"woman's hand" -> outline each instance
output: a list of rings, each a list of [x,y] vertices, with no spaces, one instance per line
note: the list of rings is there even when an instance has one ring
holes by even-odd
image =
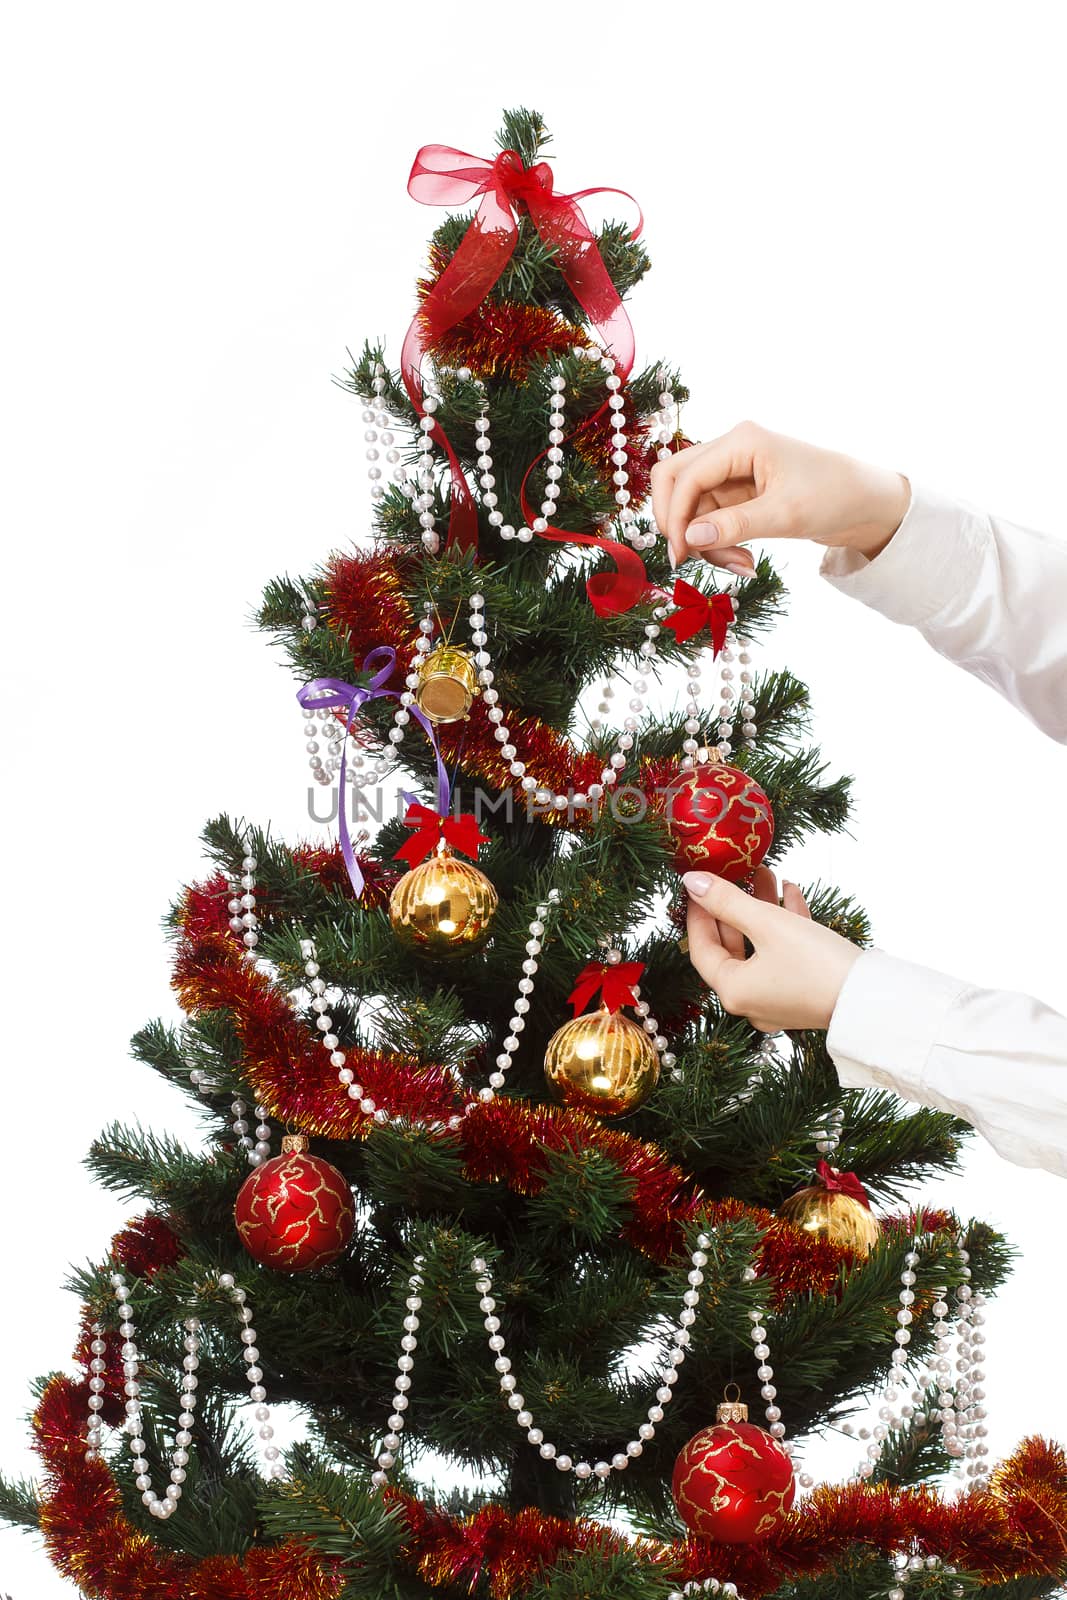
[[[720,878],[703,872],[686,872],[682,878],[690,898],[688,913],[688,951],[693,964],[730,1014],[743,1015],[762,1032],[828,1027],[847,973],[862,951],[846,939],[813,921],[803,896],[796,884],[784,883],[784,903],[780,906],[775,875],[763,866],[755,871],[753,896]],[[745,935],[755,949],[752,955],[745,957]]]
[[[898,473],[876,467],[743,422],[719,439],[691,446],[652,467],[652,491],[654,519],[668,539],[672,566],[695,554],[744,576],[755,568],[751,553],[740,547],[745,539],[806,538],[825,545],[850,547],[871,559],[885,547],[902,521],[910,500],[909,482]]]

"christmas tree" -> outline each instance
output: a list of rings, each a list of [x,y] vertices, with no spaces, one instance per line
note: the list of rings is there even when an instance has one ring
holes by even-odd
[[[744,883],[757,863],[846,822],[850,791],[805,740],[808,693],[789,672],[752,672],[749,647],[785,601],[772,565],[718,593],[701,567],[678,579],[646,508],[652,464],[681,445],[682,376],[663,361],[636,366],[624,297],[650,265],[632,220],[591,231],[576,196],[554,190],[541,117],[508,113],[492,160],[432,146],[420,152],[408,186],[416,200],[446,205],[397,369],[369,343],[342,381],[363,402],[374,536],[305,579],[270,583],[259,615],[294,667],[315,778],[339,789],[336,844],[286,846],[264,826],[218,818],[204,833],[213,870],[173,906],[174,983],[188,1020],[137,1034],[135,1055],[203,1107],[211,1134],[199,1151],[136,1127],[110,1126],[88,1157],[99,1180],[141,1208],[101,1261],[73,1275],[84,1304],[77,1372],[42,1382],[33,1419],[43,1479],[0,1486],[0,1514],[42,1532],[50,1557],[87,1597],[305,1600],[482,1596],[651,1600],[688,1593],[838,1597],[1051,1593],[1067,1572],[1067,1461],[1057,1446],[1031,1438],[1005,1463],[987,1461],[981,1387],[982,1305],[1006,1273],[1011,1249],[987,1225],[902,1201],[915,1182],[954,1166],[965,1126],[880,1093],[842,1092],[819,1033],[768,1038],[719,1008],[686,958],[680,868],[701,863]],[[815,1485],[803,1467],[805,1438],[837,1426],[872,1392],[882,1408],[848,1483]],[[863,910],[834,888],[810,885],[813,915],[855,941],[868,938]],[[300,1407],[306,1436],[283,1450],[270,1420],[279,1402]]]

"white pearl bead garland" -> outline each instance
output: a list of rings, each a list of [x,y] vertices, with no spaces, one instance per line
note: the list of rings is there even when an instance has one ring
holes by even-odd
[[[255,1105],[256,1123],[254,1140],[246,1117],[247,1107],[245,1101],[238,1096],[231,1103],[233,1118],[232,1128],[237,1144],[244,1150],[250,1166],[259,1166],[270,1157],[271,1128],[267,1121],[268,1111],[264,1105]]]
[[[384,497],[385,489],[382,482],[383,470],[379,464],[381,456],[378,446],[379,442],[386,450],[388,460],[392,463],[399,461],[399,453],[395,448],[395,438],[389,427],[390,417],[380,408],[384,405],[383,396],[386,386],[385,369],[381,362],[376,362],[372,371],[372,387],[375,395],[374,406],[365,408],[362,415],[366,430],[364,434],[365,449],[372,502],[378,502]]]
[[[956,1356],[954,1376],[952,1357],[952,1329],[948,1320],[951,1310],[944,1287],[933,1307],[938,1335],[919,1382],[916,1398],[920,1398],[923,1390],[937,1393],[942,1442],[947,1454],[959,1460],[963,1473],[981,1488],[988,1479],[984,1392],[981,1386],[985,1376],[981,1363],[985,1297],[970,1290],[969,1253],[960,1245],[958,1256],[963,1281],[956,1290]]]
[[[140,1362],[128,1286],[121,1272],[113,1272],[110,1279],[118,1306],[123,1360],[126,1420],[124,1427],[136,1470],[135,1481],[143,1503],[152,1515],[164,1521],[172,1515],[181,1498],[190,1451],[197,1398],[201,1320],[193,1316],[186,1318],[181,1383],[182,1405],[171,1459],[170,1482],[162,1498],[153,1491],[143,1435],[143,1410],[140,1399]],[[263,1376],[246,1291],[226,1272],[217,1277],[218,1286],[227,1292],[238,1313],[246,1372],[268,1474],[273,1479],[283,1478],[286,1472],[280,1461],[280,1451],[273,1443],[274,1432],[262,1385]],[[98,1459],[103,1444],[100,1414],[104,1405],[106,1343],[103,1338],[103,1324],[92,1324],[89,1409],[90,1415],[86,1436],[86,1460]]]
[[[723,1596],[727,1600],[740,1600],[739,1591],[732,1582],[722,1582],[714,1577],[701,1580],[693,1580],[685,1584],[681,1590],[672,1590],[666,1600],[684,1600],[688,1596],[700,1594],[715,1594]]]
[[[903,1370],[907,1363],[906,1345],[911,1341],[910,1325],[914,1319],[912,1308],[914,1302],[915,1268],[919,1263],[918,1238],[913,1238],[905,1256],[900,1278],[901,1283],[890,1378],[881,1392],[882,1404],[878,1412],[879,1420],[873,1429],[865,1426],[858,1428],[848,1420],[842,1424],[841,1431],[849,1436],[855,1435],[861,1440],[868,1441],[865,1459],[858,1466],[853,1477],[862,1481],[871,1477],[882,1454],[889,1433],[898,1431],[914,1414],[914,1406],[906,1404],[895,1410],[900,1394],[898,1385],[904,1378]],[[915,1400],[921,1404],[921,1396],[916,1392]],[[933,1312],[937,1315],[936,1303]]]
[[[419,515],[423,546],[430,555],[437,554],[440,548],[440,538],[436,530],[436,518],[432,509],[434,502],[434,475],[432,459],[433,443],[431,434],[435,424],[434,414],[437,410],[439,402],[435,396],[427,394],[423,398],[422,403],[424,414],[419,419],[418,447],[420,454],[416,473],[417,490],[413,503]]]
[[[684,729],[685,736],[682,747],[683,754],[680,765],[682,770],[692,770],[697,763],[697,756],[701,749],[700,739],[704,734],[704,714],[699,699],[702,670],[701,659],[697,658],[686,665],[687,689]],[[665,618],[669,608],[662,606],[656,608],[653,613],[654,617]]]
[[[600,776],[600,782],[589,785],[587,793],[557,794],[528,773],[526,764],[520,757],[499,702],[499,693],[493,686],[495,678],[484,612],[484,597],[476,593],[469,598],[471,639],[476,651],[474,659],[489,720],[494,724],[494,737],[501,745],[501,756],[508,764],[511,775],[518,779],[523,790],[539,803],[565,810],[570,803],[579,807],[602,798],[605,788],[617,783],[634,747],[648,689],[647,679],[639,678],[631,686],[628,712],[616,742],[616,747]],[[656,655],[655,639],[661,631],[657,623],[645,626],[646,640],[641,649],[648,661]],[[410,689],[418,683],[417,674],[413,673],[407,680]],[[606,684],[603,691],[606,698],[615,694],[612,685]],[[602,704],[600,709],[606,713],[611,708]]]
[[[676,401],[674,394],[670,387],[666,372],[661,368],[657,376],[661,386],[661,391],[658,397],[659,409],[653,415],[652,421],[651,442],[656,448],[657,461],[670,460],[672,453],[670,446],[677,430]]]
[[[391,418],[383,406],[383,397],[387,384],[384,365],[376,361],[372,370],[373,401],[364,408],[362,415],[372,501],[379,502],[385,494],[379,444],[383,447],[394,481],[406,492],[415,488],[407,483],[407,470],[401,462]],[[339,772],[343,745],[343,728],[331,710],[303,709],[305,747],[313,777],[321,786],[329,786]],[[433,504],[433,477],[428,454],[433,447],[426,428],[433,426],[432,416],[420,422],[420,489],[423,495],[429,493],[428,506]],[[319,623],[317,604],[305,593],[305,613],[301,621],[305,632],[313,632]],[[439,543],[435,532],[427,539],[426,507],[419,504],[424,544],[435,551]],[[365,757],[361,751],[352,751],[348,764],[357,773],[365,766]],[[389,774],[371,770],[363,780],[373,784]],[[320,752],[324,742],[328,756],[323,761]],[[431,514],[428,526],[432,528],[435,520]],[[437,402],[427,408],[432,412]]]
[[[255,857],[249,851],[242,860],[242,873],[239,880],[230,879],[231,897],[227,905],[230,915],[229,926],[232,932],[239,937],[244,948],[246,958],[254,960],[256,947],[259,942],[259,923],[255,911],[255,870],[258,864]],[[239,886],[241,894],[236,893]]]
[[[734,751],[735,717],[734,660],[739,662],[741,742],[746,749],[754,749],[757,730],[752,686],[751,657],[747,642],[738,640],[735,628],[731,626],[727,631],[725,643],[718,657],[720,685],[718,719],[716,726],[715,746],[720,759],[727,760]],[[701,747],[698,738],[703,726],[703,717],[697,696],[701,672],[700,662],[696,661],[687,666],[688,687],[682,769],[691,771],[701,757]],[[728,592],[736,593],[736,582]]]
[[[500,755],[507,762],[510,774],[518,780],[525,793],[535,793],[539,800],[546,801],[553,797],[551,791],[539,786],[534,778],[528,774],[526,763],[521,759],[499,702],[499,693],[494,686],[495,673],[491,656],[483,596],[478,592],[469,597],[470,614],[469,621],[471,641],[475,651],[474,662],[488,719],[494,726],[494,738],[501,745]],[[567,805],[566,796],[556,798],[560,804]]]
[[[725,761],[733,754],[735,747],[735,720],[740,715],[740,742],[746,750],[755,748],[757,731],[750,649],[746,640],[740,640],[732,624],[727,630],[724,646],[716,659],[719,671],[719,703],[712,754]],[[687,664],[687,697],[681,770],[690,771],[708,755],[707,740],[701,743],[705,728],[706,715],[700,706],[699,695],[702,667],[699,659]],[[734,661],[738,662],[738,675],[740,687],[739,708],[735,708],[738,697],[734,687]],[[660,620],[667,615],[667,607],[657,607],[652,614]],[[736,596],[738,583],[734,580],[726,592]]]
[[[596,1477],[603,1483],[613,1474],[624,1471],[652,1439],[670,1401],[690,1342],[690,1328],[695,1323],[711,1239],[705,1234],[700,1234],[692,1254],[687,1288],[683,1295],[683,1306],[671,1335],[673,1348],[659,1376],[661,1381],[637,1435],[609,1460],[575,1462],[544,1437],[544,1431],[537,1425],[513,1376],[497,1314],[498,1304],[492,1295],[492,1278],[485,1259],[476,1256],[470,1264],[479,1295],[489,1347],[502,1391],[519,1427],[525,1431],[528,1442],[537,1449],[542,1459],[554,1461],[559,1472],[572,1472],[581,1482]]]
[[[629,489],[625,400],[619,392],[624,381],[617,375],[615,359],[595,345],[575,347],[574,355],[599,363],[604,373],[614,430],[612,435],[616,515],[624,536],[638,550],[652,547],[657,539],[656,531],[641,532],[631,503],[632,495]],[[557,511],[556,503],[561,493],[560,481],[563,475],[563,443],[566,436],[566,418],[563,408],[567,380],[557,373],[550,378],[549,446],[547,451],[546,484],[539,514],[529,527],[519,530],[517,538],[530,540],[535,533],[545,533]],[[513,529],[501,526],[501,537],[517,537]]]
[[[333,1032],[333,1020],[326,995],[327,986],[321,975],[314,941],[309,939],[300,940],[301,955],[304,961],[304,970],[312,996],[310,1008],[316,1015],[315,1027],[323,1047],[328,1053],[331,1064],[338,1070],[338,1081],[349,1097],[358,1103],[363,1114],[373,1117],[376,1124],[385,1125],[391,1121],[390,1115],[384,1108],[378,1107],[374,1100],[355,1079],[354,1071],[347,1066],[345,1053],[340,1049],[338,1036]],[[298,997],[293,997],[294,1008],[299,1008],[300,1003]]]
[[[937,1394],[942,1443],[947,1454],[960,1460],[976,1487],[982,1487],[988,1479],[984,1392],[978,1385],[984,1377],[974,1345],[984,1343],[984,1334],[973,1329],[984,1324],[983,1295],[973,1295],[966,1280],[957,1291],[957,1377],[953,1383],[952,1340],[946,1288],[938,1288],[931,1308],[935,1338],[916,1387],[910,1391],[910,1402],[896,1407],[908,1359],[906,1347],[911,1340],[919,1239],[915,1237],[904,1257],[890,1380],[882,1391],[878,1423],[873,1429],[846,1421],[841,1426],[842,1433],[869,1441],[866,1458],[856,1469],[855,1477],[862,1481],[872,1476],[889,1433],[898,1431],[923,1407],[929,1395]],[[961,1248],[959,1254],[965,1278],[969,1279],[968,1253]]]
[[[303,630],[306,634],[310,634],[316,630],[319,624],[319,609],[317,604],[311,596],[305,591],[303,595],[304,613],[301,620]]]
[[[520,779],[525,790],[531,791],[537,788],[536,781],[526,776],[526,764],[517,758],[518,752],[505,721],[505,713],[499,706],[499,692],[492,686],[494,681],[483,595],[475,592],[468,599],[469,612],[468,623],[473,651],[473,661],[489,720],[494,726],[494,737],[501,746],[501,755],[508,763],[511,774]],[[433,603],[425,602],[425,615],[419,625],[419,635],[415,642],[416,659],[406,679],[406,690],[401,699],[401,710],[394,715],[394,722],[397,726],[389,735],[390,741],[397,745],[403,736],[402,728],[410,719],[406,708],[413,704],[419,681],[418,665],[434,648]],[[550,796],[550,791],[538,790],[539,795]],[[566,805],[566,796],[559,803]]]
[[[490,1103],[506,1082],[506,1074],[520,1045],[519,1034],[525,1029],[525,1016],[528,1011],[548,920],[558,906],[560,891],[551,888],[545,901],[537,904],[535,917],[530,924],[525,957],[508,1033],[496,1058],[496,1065],[487,1085],[478,1092],[478,1101]],[[333,1066],[337,1069],[339,1083],[349,1098],[357,1102],[361,1111],[383,1127],[393,1119],[390,1113],[378,1105],[356,1080],[353,1070],[347,1066],[345,1054],[333,1029],[333,1021],[314,941],[306,938],[299,943],[311,997],[311,1008],[316,1014],[316,1030]],[[290,997],[290,1005],[297,1011],[302,1009],[302,997],[297,993]],[[460,1117],[449,1118],[448,1127],[460,1126]]]
[[[929,1573],[941,1570],[948,1576],[955,1576],[958,1571],[956,1566],[943,1563],[942,1558],[933,1554],[923,1555],[917,1551],[910,1554],[901,1551],[894,1558],[896,1582],[887,1592],[887,1600],[905,1600],[905,1584],[913,1577],[922,1572]],[[964,1595],[963,1585],[955,1585],[951,1591],[954,1596]]]
[[[824,1127],[820,1132],[816,1140],[816,1149],[822,1156],[831,1156],[839,1146],[845,1115],[844,1108],[839,1106],[829,1111]]]
[[[547,901],[537,904],[535,917],[529,925],[529,937],[525,945],[526,957],[522,965],[523,976],[518,983],[518,993],[509,1023],[509,1031],[496,1058],[495,1069],[489,1078],[488,1085],[479,1091],[479,1100],[484,1103],[490,1103],[505,1085],[506,1075],[512,1064],[512,1059],[520,1045],[519,1035],[525,1028],[525,1018],[530,1008],[530,997],[534,990],[539,958],[550,919],[557,909],[560,896],[559,890],[553,889],[548,892]]]
[[[985,1390],[981,1387],[985,1377],[980,1346],[986,1341],[983,1333],[985,1296],[976,1291],[961,1306],[957,1326],[959,1341],[958,1345],[956,1394],[957,1436],[962,1444],[966,1475],[972,1479],[975,1487],[985,1487],[988,1480],[986,1411],[984,1406]],[[961,1290],[957,1290],[958,1301]]]
[[[241,879],[230,877],[229,882],[231,897],[228,903],[231,931],[241,935],[246,957],[255,958],[255,945],[248,942],[246,935],[255,934],[258,943],[258,922],[255,916],[255,879],[256,859],[249,853],[243,858]],[[255,1105],[256,1124],[254,1141],[246,1117],[247,1105],[238,1095],[231,1104],[235,1142],[244,1150],[250,1165],[259,1166],[269,1157],[271,1130],[266,1120],[268,1113],[266,1106]],[[205,1070],[196,1068],[190,1072],[190,1081],[205,1098],[220,1086]]]
[[[343,748],[344,728],[332,711],[302,707],[305,747],[312,776],[319,785],[326,786],[332,783],[339,771]],[[362,752],[355,751],[349,758],[349,765],[357,769],[364,764]],[[321,753],[324,744],[326,751],[325,760]]]
[[[375,1490],[384,1487],[388,1481],[388,1473],[395,1463],[401,1435],[405,1424],[405,1413],[409,1405],[408,1392],[411,1387],[410,1373],[414,1364],[413,1358],[417,1345],[417,1333],[420,1325],[418,1313],[422,1305],[420,1292],[423,1282],[420,1270],[424,1263],[423,1256],[416,1256],[413,1262],[414,1271],[408,1280],[409,1293],[405,1301],[406,1315],[403,1321],[404,1332],[400,1341],[401,1353],[397,1360],[398,1371],[393,1399],[393,1413],[388,1420],[389,1432],[384,1436],[381,1449],[377,1457],[377,1468],[370,1479]]]
[[[669,1041],[659,1030],[658,1020],[652,1015],[650,1003],[641,998],[641,989],[638,983],[631,987],[635,998],[633,1009],[644,1031],[649,1037],[664,1069],[670,1071],[674,1079],[680,1079],[681,1075],[677,1070],[677,1056],[669,1049]],[[607,965],[619,965],[623,959],[622,949],[611,945],[609,940],[603,939],[600,944],[605,947],[604,960]]]
[[[506,521],[499,507],[499,499],[495,492],[496,482],[493,472],[491,425],[487,401],[483,399],[479,418],[475,422],[475,429],[478,435],[479,454],[477,460],[482,505],[487,508],[487,518],[491,526],[497,529],[501,538],[506,541],[532,542],[533,534],[531,529],[524,526],[518,530]],[[481,379],[472,379],[484,392],[485,385]],[[469,369],[461,369],[459,377],[465,372],[471,377]]]
[[[377,445],[384,448],[384,459],[390,469],[392,479],[402,493],[414,498],[417,492],[415,485],[409,482],[407,468],[401,461],[394,430],[397,425],[384,406],[384,392],[387,386],[384,364],[376,362],[372,370],[373,399],[366,405],[361,416],[366,428],[364,436],[372,502],[378,503],[385,495],[384,470],[379,464],[382,457]]]
[[[753,1343],[753,1353],[757,1361],[757,1374],[761,1383],[761,1398],[766,1402],[765,1415],[770,1433],[792,1456],[794,1447],[785,1444],[786,1430],[780,1409],[776,1404],[777,1392],[773,1384],[774,1370],[770,1363],[769,1333],[766,1324],[766,1307],[749,1309],[748,1316],[752,1325],[749,1331],[749,1336]],[[756,1281],[757,1275],[754,1268],[748,1267],[742,1272],[742,1282],[749,1283]]]

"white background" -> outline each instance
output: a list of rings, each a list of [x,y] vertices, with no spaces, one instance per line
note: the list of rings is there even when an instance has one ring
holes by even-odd
[[[549,118],[562,188],[615,183],[641,198],[654,270],[632,299],[640,356],[677,359],[695,390],[685,426],[705,439],[744,416],[884,462],[1032,525],[1063,529],[1063,109],[1055,14],[1039,4],[701,5],[535,8],[408,4],[383,23],[379,7],[188,2],[177,9],[113,3],[8,8],[2,48],[6,503],[5,749],[5,1250],[0,1462],[32,1471],[22,1419],[31,1376],[67,1363],[78,1309],[59,1287],[68,1262],[100,1256],[126,1209],[91,1185],[78,1162],[96,1130],[116,1116],[195,1136],[197,1120],[176,1094],[127,1059],[127,1037],[151,1015],[173,1015],[160,917],[178,885],[199,873],[198,827],[219,809],[268,820],[290,839],[305,830],[305,774],[292,681],[247,618],[265,579],[304,570],[367,530],[359,410],[329,380],[365,335],[386,334],[395,357],[433,213],[405,196],[413,152],[428,140],[489,154],[502,105],[533,104]],[[970,977],[1067,1004],[1063,957],[1064,856],[1052,827],[1067,789],[1065,754],[913,638],[852,606],[817,579],[815,552],[798,548],[787,557],[794,612],[766,652],[811,683],[827,760],[858,779],[854,838],[809,845],[795,874],[832,877],[867,902],[884,947]],[[1063,1298],[1057,1218],[1063,1183],[973,1149],[963,1178],[927,1187],[927,1199],[988,1217],[1018,1242],[1023,1261],[990,1317],[989,1389],[997,1451],[1028,1430],[1067,1433],[1063,1390],[1039,1377]],[[71,1593],[29,1540],[0,1532],[0,1593],[35,1600]]]

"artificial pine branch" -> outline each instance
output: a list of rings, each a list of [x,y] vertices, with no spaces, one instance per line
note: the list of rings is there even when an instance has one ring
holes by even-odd
[[[39,1525],[40,1504],[37,1489],[29,1480],[0,1477],[0,1519],[13,1526],[36,1532]]]

